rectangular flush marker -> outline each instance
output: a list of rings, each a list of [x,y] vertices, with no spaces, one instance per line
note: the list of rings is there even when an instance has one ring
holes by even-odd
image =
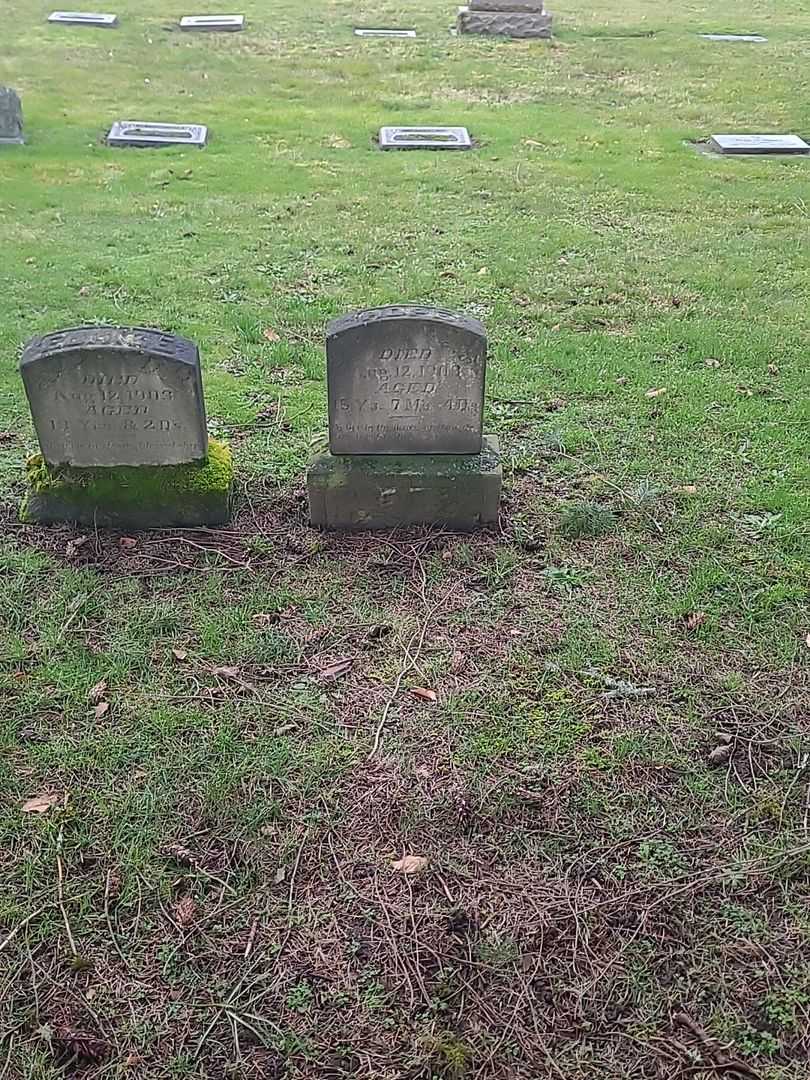
[[[55,11],[48,18],[49,23],[72,25],[86,25],[110,28],[117,26],[117,18],[116,14],[71,12],[65,11]]]
[[[245,24],[245,15],[206,15],[204,16],[187,16],[180,19],[180,30],[191,31],[239,31],[243,29]]]
[[[116,147],[155,147],[175,145],[188,145],[200,148],[206,146],[208,130],[204,125],[183,125],[164,123],[155,123],[135,121],[119,121],[114,123],[107,137],[108,145]]]
[[[355,28],[354,31],[355,36],[366,37],[414,38],[418,37],[415,29],[375,28]]]
[[[743,42],[758,43],[764,43],[768,40],[766,37],[758,35],[741,35],[731,34],[705,33],[698,35],[703,39],[715,41]]]
[[[745,135],[725,134],[711,135],[707,148],[717,153],[729,155],[788,154],[810,154],[810,145],[798,136],[790,134],[749,134]]]
[[[434,150],[468,150],[472,148],[472,141],[467,129],[463,127],[409,127],[387,126],[380,129],[379,138],[380,149],[385,150],[427,149]]]

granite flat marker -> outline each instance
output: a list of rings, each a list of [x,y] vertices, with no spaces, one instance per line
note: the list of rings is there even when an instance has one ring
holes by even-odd
[[[201,148],[207,144],[208,128],[202,125],[186,125],[167,123],[156,123],[140,121],[117,121],[112,125],[106,140],[109,145],[115,147],[138,147],[142,148],[184,145]]]
[[[245,15],[203,15],[201,16],[186,16],[181,18],[179,25],[181,30],[188,31],[211,31],[236,32],[245,29]]]
[[[472,150],[473,143],[468,131],[465,127],[393,126],[385,126],[379,130],[379,149],[384,150],[412,150],[417,149],[440,150]]]
[[[376,37],[399,38],[417,38],[417,31],[413,29],[375,28],[354,28],[354,35],[360,37]]]
[[[105,28],[115,28],[118,24],[118,20],[115,14],[57,11],[48,16],[48,22],[53,24],[76,25],[84,25]]]
[[[719,154],[728,155],[800,155],[810,153],[810,145],[798,136],[791,134],[718,134],[711,136],[706,148]]]
[[[759,35],[744,35],[728,34],[704,33],[697,36],[707,40],[715,41],[732,42],[765,43],[769,39]]]

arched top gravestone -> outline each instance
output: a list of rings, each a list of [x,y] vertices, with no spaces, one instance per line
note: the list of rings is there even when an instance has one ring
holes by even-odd
[[[102,467],[181,464],[204,460],[209,450],[198,346],[184,338],[144,328],[79,327],[32,339],[23,352],[20,367],[43,457],[52,466]]]
[[[13,89],[0,86],[0,145],[5,144],[19,145],[23,143],[23,129],[22,108],[19,96]]]
[[[482,424],[487,352],[486,332],[482,324],[474,318],[427,307],[400,305],[357,312],[332,321],[327,328],[327,365],[331,452],[336,455],[479,454],[482,448]]]

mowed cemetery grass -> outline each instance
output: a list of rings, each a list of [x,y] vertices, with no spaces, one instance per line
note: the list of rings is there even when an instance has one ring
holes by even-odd
[[[120,0],[118,31],[47,26],[48,4],[21,0],[6,21],[0,80],[21,93],[28,146],[0,149],[0,425],[2,692],[0,719],[0,1078],[477,1078],[806,1080],[810,1042],[810,786],[808,726],[808,169],[806,159],[729,160],[698,154],[689,142],[722,131],[810,132],[806,98],[810,3],[556,3],[554,43],[452,38],[453,1],[239,4],[249,23],[243,34],[181,35],[173,23],[194,9]],[[506,488],[500,528],[469,537],[434,529],[372,535],[317,534],[307,526],[303,483],[307,459],[326,439],[324,323],[345,311],[407,300],[477,315],[490,331],[487,429],[502,438]],[[132,535],[18,525],[24,459],[37,449],[16,363],[29,336],[84,323],[155,326],[193,338],[202,350],[210,431],[233,446],[239,475],[234,523],[223,530]],[[113,151],[102,140],[116,118],[208,123],[212,137],[205,151]],[[372,138],[387,123],[466,124],[478,144],[472,153],[379,153]],[[417,27],[417,41],[355,40],[353,24]],[[762,32],[762,45],[706,43],[698,31]]]

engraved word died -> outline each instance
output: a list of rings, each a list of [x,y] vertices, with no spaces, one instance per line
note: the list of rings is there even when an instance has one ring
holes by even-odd
[[[71,465],[81,467],[172,465],[204,460],[209,451],[198,347],[190,340],[145,328],[80,327],[32,339],[22,353],[21,372],[43,456],[49,465]]]
[[[413,306],[392,306],[353,313],[330,323],[327,329],[327,363],[331,452],[336,455],[367,454],[480,454],[487,350],[486,332],[479,320],[437,309]]]

